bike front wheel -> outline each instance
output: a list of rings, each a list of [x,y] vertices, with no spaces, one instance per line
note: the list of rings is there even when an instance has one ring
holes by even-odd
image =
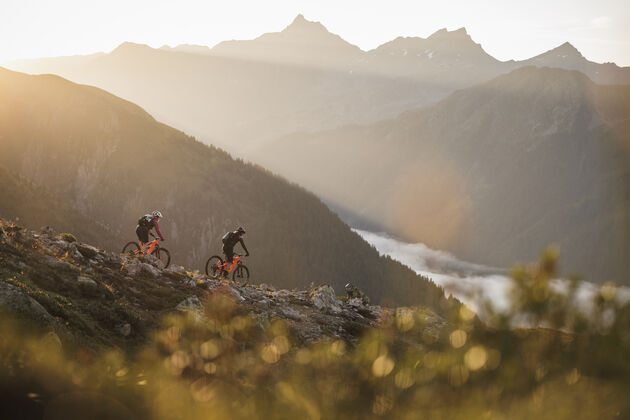
[[[170,253],[167,249],[163,248],[159,248],[155,256],[161,261],[165,269],[166,268],[170,265],[171,258]]]
[[[131,241],[133,242],[129,242],[123,247],[122,252],[122,254],[131,255],[133,256],[135,253],[135,251],[139,251],[140,247],[138,243]]]
[[[211,276],[218,276],[216,275],[221,273],[220,272],[219,266],[224,263],[223,262],[222,258],[220,256],[214,255],[209,258],[206,263],[205,268],[206,275]]]
[[[232,276],[233,281],[241,285],[245,285],[248,283],[249,279],[249,271],[247,267],[245,265],[239,264],[234,269]]]

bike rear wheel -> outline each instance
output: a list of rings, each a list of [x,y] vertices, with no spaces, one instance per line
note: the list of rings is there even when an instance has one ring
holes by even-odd
[[[214,255],[209,258],[206,263],[205,268],[206,275],[213,276],[217,276],[222,270],[219,269],[219,265],[223,264],[223,260],[220,256]]]
[[[158,248],[157,253],[154,253],[157,258],[161,261],[165,269],[166,268],[170,265],[171,258],[170,253],[167,249],[163,248]]]
[[[129,242],[123,247],[122,251],[122,255],[123,254],[134,256],[134,251],[139,251],[140,247],[138,243],[131,241],[133,242]]]
[[[245,265],[239,264],[234,269],[232,276],[233,281],[241,285],[245,285],[248,283],[249,279],[249,271],[247,267]]]

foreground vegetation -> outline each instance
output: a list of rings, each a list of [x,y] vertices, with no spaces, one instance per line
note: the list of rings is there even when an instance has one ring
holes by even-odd
[[[383,318],[381,327],[367,330],[358,340],[331,339],[312,344],[298,340],[286,321],[270,319],[262,326],[247,308],[235,302],[229,294],[216,293],[208,295],[203,316],[166,315],[145,347],[130,353],[114,346],[94,351],[81,346],[62,345],[57,336],[4,319],[1,326],[0,349],[0,388],[4,418],[125,418],[187,419],[264,418],[355,419],[378,418],[492,418],[622,418],[630,414],[630,402],[625,398],[630,390],[630,306],[619,301],[614,284],[603,285],[588,316],[574,309],[575,286],[562,293],[549,286],[556,269],[556,256],[547,252],[537,266],[516,268],[513,272],[512,314],[491,315],[483,325],[472,312],[463,307],[451,313],[448,327],[437,334],[427,334],[425,311],[401,307],[390,317]],[[529,324],[531,328],[515,328],[516,323]]]

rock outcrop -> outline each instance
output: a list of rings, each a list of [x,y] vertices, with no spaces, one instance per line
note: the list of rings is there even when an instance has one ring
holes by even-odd
[[[302,291],[278,289],[266,284],[240,286],[226,279],[212,278],[176,265],[164,269],[159,261],[151,256],[133,257],[110,253],[80,242],[68,234],[53,236],[52,231],[32,232],[0,219],[0,309],[17,317],[27,318],[49,329],[63,332],[62,337],[73,336],[96,347],[104,345],[130,346],[141,345],[160,322],[161,317],[169,313],[188,313],[200,322],[204,321],[208,303],[216,296],[227,298],[264,330],[277,318],[284,321],[298,342],[307,343],[328,339],[341,339],[349,343],[356,342],[365,330],[391,324],[396,316],[395,309],[371,306],[367,297],[352,288],[347,297],[338,297],[331,286],[323,285]],[[432,334],[438,334],[445,324],[444,320],[426,309],[427,314],[426,330]]]

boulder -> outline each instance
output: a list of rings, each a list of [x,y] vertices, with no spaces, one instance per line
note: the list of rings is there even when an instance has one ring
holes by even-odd
[[[46,325],[55,324],[55,320],[42,305],[28,295],[25,291],[18,287],[0,280],[0,311],[4,311],[16,314],[42,323]]]
[[[116,327],[116,329],[122,336],[126,337],[130,335],[131,333],[131,325],[128,323],[124,323],[126,324],[121,324]]]
[[[204,309],[203,305],[197,296],[194,295],[187,298],[178,304],[175,309],[182,312],[188,313],[192,315],[199,320],[204,317]]]
[[[79,252],[76,242],[71,242],[68,247],[66,252],[67,256],[68,256],[76,260],[81,260],[83,259],[83,255]]]
[[[88,277],[79,275],[81,276],[78,276],[77,281],[80,285],[84,287],[95,288],[97,287],[97,283],[92,279]]]
[[[349,300],[356,299],[360,299],[364,306],[365,305],[369,305],[370,301],[368,296],[363,293],[359,288],[355,286],[350,283],[345,284],[345,289],[348,299]]]
[[[77,240],[75,236],[69,233],[59,233],[56,238],[63,241],[67,242],[72,243],[76,242]]]
[[[318,309],[323,312],[334,314],[338,314],[342,312],[341,306],[332,287],[327,285],[322,285],[312,290],[310,294],[310,299],[314,306]]]
[[[299,321],[303,318],[302,317],[300,313],[294,309],[290,307],[281,307],[280,306],[279,311],[284,317],[294,320]]]
[[[99,251],[98,249],[92,246],[84,244],[77,243],[76,246],[77,250],[87,259],[91,259],[98,255]]]

